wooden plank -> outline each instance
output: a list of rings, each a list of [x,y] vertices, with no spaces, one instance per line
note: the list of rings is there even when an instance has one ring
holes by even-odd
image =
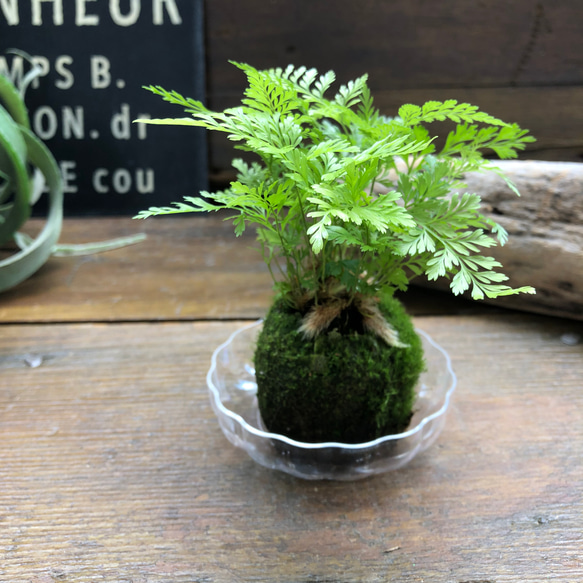
[[[238,239],[234,236],[232,226],[221,214],[178,218],[156,218],[141,222],[126,218],[66,219],[60,241],[68,243],[83,243],[120,237],[141,232],[147,233],[147,240],[136,245],[92,256],[51,258],[40,271],[17,287],[0,295],[0,322],[87,322],[118,321],[255,319],[264,316],[273,296],[271,280],[251,232]],[[416,314],[465,313],[492,309],[437,291],[414,290],[403,298],[410,311]],[[27,230],[33,233],[40,228],[42,220],[34,219],[27,223]]]
[[[511,296],[501,299],[501,305],[583,320],[583,164],[523,161],[505,161],[497,163],[520,190],[521,198],[516,197],[500,178],[493,174],[473,174],[466,177],[468,192],[480,192],[485,213],[501,224],[509,232],[509,241],[506,245],[493,248],[490,253],[504,265],[513,286],[532,285],[537,289],[536,295],[522,296]]]
[[[569,346],[559,340],[571,325],[542,317],[501,315],[494,317],[419,318],[416,323],[451,352],[459,384],[445,430],[437,443],[403,470],[355,483],[308,483],[261,468],[229,444],[221,433],[209,406],[204,377],[212,348],[242,324],[237,322],[0,326],[0,436],[1,580],[13,583],[68,581],[210,582],[257,581],[341,581],[345,583],[429,581],[535,583],[549,579],[568,582],[582,581],[583,469],[579,461],[583,455],[583,345]]]
[[[580,105],[583,100],[583,87],[532,87],[464,88],[457,86],[451,88],[395,89],[384,89],[375,93],[375,104],[383,114],[394,116],[403,103],[422,104],[429,100],[455,99],[477,105],[483,110],[506,121],[516,123],[530,131],[537,141],[529,145],[522,156],[526,158],[532,157],[576,161],[580,162],[583,156],[583,112]],[[209,135],[211,171],[215,181],[232,179],[233,173],[228,173],[233,158],[242,157],[242,152],[234,149],[234,144],[221,135]],[[436,144],[440,147],[451,126],[437,123],[430,126],[431,134],[443,136]],[[221,110],[236,103],[243,93],[239,93],[236,97],[216,98],[213,105],[217,109]]]
[[[253,234],[248,234],[237,240],[230,224],[224,223],[223,216],[190,216],[183,218],[159,218],[146,221],[133,221],[129,218],[70,219],[65,221],[60,242],[83,243],[114,238],[142,232],[148,234],[145,241],[129,247],[96,255],[81,257],[51,258],[39,272],[19,286],[0,295],[0,322],[34,321],[84,321],[253,318],[263,316],[271,295],[271,280],[259,252],[249,248],[254,245]],[[37,229],[42,221],[35,219],[26,224],[29,230]]]
[[[464,177],[465,191],[480,194],[482,201],[482,211],[505,228],[510,236],[505,246],[497,246],[483,252],[496,258],[504,266],[502,270],[510,279],[511,287],[534,286],[538,292],[534,295],[515,295],[492,300],[494,304],[563,317],[583,320],[583,164],[558,162],[505,160],[495,163],[517,187],[522,196],[518,197],[496,173],[469,173]],[[417,284],[449,290],[451,282],[444,278],[431,283],[419,277]],[[387,191],[386,187],[378,186],[378,192]]]
[[[133,246],[93,256],[52,258],[41,270],[24,283],[0,296],[0,322],[21,322],[132,321],[258,318],[264,315],[273,297],[272,282],[250,231],[238,240],[234,235],[230,223],[223,221],[224,214],[175,218],[158,218],[140,222],[125,218],[65,220],[61,241],[71,243],[105,240],[144,231],[149,236],[145,241]],[[580,203],[577,192],[581,172],[579,165],[565,165],[575,170],[569,173],[559,164],[552,177],[539,176],[544,165],[524,162],[506,164],[525,196],[519,199],[489,177],[481,175],[472,183],[475,191],[482,187],[486,201],[490,195],[498,201],[495,219],[501,220],[512,235],[511,243],[495,250],[514,286],[532,285],[538,288],[537,296],[522,295],[493,301],[494,307],[452,296],[449,291],[423,290],[416,286],[427,285],[420,279],[401,298],[410,312],[417,315],[495,312],[504,307],[581,319],[581,230],[577,219]],[[34,218],[26,225],[33,234],[43,222]],[[448,290],[448,282],[439,282],[429,287]],[[551,199],[556,209],[552,215],[547,208]],[[565,208],[572,208],[573,212],[566,214]],[[500,216],[501,208],[508,216]]]
[[[523,128],[528,129],[537,140],[527,151],[543,148],[579,148],[583,153],[583,116],[580,112],[579,104],[583,98],[583,86],[579,87],[511,87],[489,88],[463,88],[455,87],[444,89],[426,89],[402,91],[384,91],[377,95],[377,106],[385,113],[394,115],[403,103],[421,104],[429,100],[443,101],[449,99],[475,104],[485,111],[508,122],[517,123]],[[430,128],[437,134],[441,132],[443,126],[436,124]],[[540,114],[547,111],[546,115]]]
[[[217,0],[207,3],[208,102],[211,108],[219,110],[239,103],[245,84],[244,75],[227,61],[233,59],[264,68],[293,64],[315,67],[322,72],[333,69],[342,83],[368,72],[370,86],[383,113],[391,116],[402,103],[451,98],[468,101],[503,119],[516,122],[532,131],[539,141],[529,146],[528,157],[580,161],[583,154],[583,115],[580,108],[583,82],[583,5],[575,0],[547,3],[520,0],[510,4],[499,0],[483,3],[452,0],[433,3],[429,11],[423,0],[399,0],[395,2],[336,0],[333,11],[324,0],[271,1],[251,0],[243,4],[234,0]],[[224,182],[233,154],[232,146],[223,135],[210,137],[210,169],[213,182]]]
[[[286,65],[290,62],[323,70],[334,69],[343,82],[369,72],[373,90],[451,87],[498,87],[516,85],[583,85],[583,40],[581,33],[583,6],[575,0],[547,3],[519,0],[511,3],[495,0],[485,3],[447,0],[429,5],[424,0],[397,0],[389,3],[378,0],[335,0],[333,10],[325,0],[297,0],[292,3],[281,0],[249,0],[243,4],[235,0],[215,0],[206,3],[208,87],[211,96],[228,94],[241,85],[241,74],[226,62],[230,59],[246,62],[262,68]]]

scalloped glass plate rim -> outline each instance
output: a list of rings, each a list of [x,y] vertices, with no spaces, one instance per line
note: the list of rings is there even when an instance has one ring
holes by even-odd
[[[226,415],[238,423],[247,431],[261,438],[275,439],[293,446],[308,449],[338,448],[354,450],[370,448],[389,441],[407,438],[421,431],[428,423],[446,413],[457,383],[457,378],[451,366],[451,360],[447,352],[438,344],[423,330],[416,328],[416,332],[424,337],[431,345],[441,353],[445,360],[447,373],[451,376],[451,383],[445,395],[443,404],[438,410],[421,419],[417,425],[401,433],[383,436],[369,442],[355,443],[329,442],[318,442],[314,443],[297,441],[283,435],[264,431],[251,425],[238,414],[225,407],[220,398],[219,392],[212,379],[213,374],[217,367],[217,359],[220,352],[234,341],[238,335],[251,328],[261,325],[264,320],[260,319],[235,331],[221,344],[214,351],[211,358],[211,365],[206,377],[207,386],[211,390],[215,405]]]

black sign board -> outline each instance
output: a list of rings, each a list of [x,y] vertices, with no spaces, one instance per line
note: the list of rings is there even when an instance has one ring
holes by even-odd
[[[0,71],[17,80],[27,71],[27,63],[21,56],[4,53],[8,49],[18,49],[32,56],[43,75],[27,90],[26,99],[33,131],[44,141],[60,164],[65,184],[65,211],[69,214],[133,214],[149,206],[162,206],[205,188],[207,181],[205,133],[197,128],[157,126],[131,123],[138,117],[183,117],[185,113],[141,88],[145,85],[158,85],[200,100],[204,100],[203,0],[0,0]]]

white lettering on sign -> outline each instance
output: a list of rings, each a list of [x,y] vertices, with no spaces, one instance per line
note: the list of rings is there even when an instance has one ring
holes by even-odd
[[[63,106],[61,109],[61,119],[59,124],[59,118],[57,112],[49,106],[44,106],[40,107],[34,112],[31,122],[33,131],[44,141],[52,139],[57,134],[60,124],[61,130],[61,136],[65,139],[84,139],[85,134],[84,127],[84,111],[82,106],[77,106],[74,108],[70,106]]]
[[[84,112],[83,107],[77,106],[74,110],[71,108],[66,106],[62,108],[62,133],[64,139],[70,139],[73,137],[80,139],[84,139]]]
[[[73,58],[69,55],[56,56],[54,67],[60,78],[56,79],[55,84],[56,87],[63,90],[71,88],[74,83],[74,74],[68,69],[73,63]],[[22,57],[17,55],[12,58],[11,66],[8,66],[7,60],[4,56],[0,56],[0,74],[3,74],[11,80],[16,86],[20,86],[23,80],[25,67],[25,62]],[[40,74],[32,81],[32,87],[36,89],[39,85],[39,78],[47,76],[50,71],[50,61],[45,56],[32,56],[32,64],[38,68]]]
[[[53,138],[57,132],[58,124],[57,116],[54,110],[48,106],[42,106],[36,110],[32,121],[33,129],[38,136],[43,140],[47,140]]]
[[[138,169],[135,176],[136,182],[136,187],[137,191],[141,194],[151,193],[154,192],[154,169],[148,169],[144,170],[142,169]]]
[[[59,89],[65,90],[71,88],[74,83],[74,77],[70,70],[65,66],[72,65],[73,61],[72,57],[68,55],[64,55],[57,58],[55,62],[55,71],[63,78],[55,80],[55,86]]]
[[[141,9],[140,0],[131,0],[129,10],[127,14],[122,14],[120,8],[120,0],[110,0],[110,11],[111,17],[114,23],[120,26],[124,26],[125,27],[130,26],[136,23],[140,15]]]
[[[20,53],[0,56],[0,74],[4,74],[17,86],[22,84],[33,66],[37,69],[37,76],[32,79],[29,89],[34,105],[29,111],[31,130],[52,149],[59,160],[58,150],[68,143],[64,160],[58,162],[63,180],[64,192],[85,196],[84,190],[93,191],[92,196],[99,198],[116,196],[120,199],[141,194],[149,195],[155,192],[156,174],[155,164],[144,159],[141,168],[136,168],[131,160],[139,146],[150,154],[146,141],[152,138],[148,125],[131,123],[135,118],[150,118],[149,114],[135,113],[148,107],[133,105],[127,87],[137,85],[125,61],[125,53],[131,30],[138,32],[142,25],[161,34],[164,28],[173,27],[166,32],[172,37],[177,26],[190,24],[185,11],[189,1],[167,0],[0,0],[0,31],[7,31],[6,37],[27,38],[25,30],[32,31],[31,41],[39,42],[42,36],[62,38],[63,43],[53,42],[46,43],[48,54],[33,55],[29,58]],[[114,161],[101,160],[98,150],[116,149]],[[82,39],[83,53],[76,54],[77,37],[87,31],[87,43]],[[93,46],[90,42],[96,33],[104,42]],[[119,44],[113,36],[125,36],[125,42]],[[120,35],[108,35],[113,30],[120,30]],[[131,157],[125,157],[125,150],[130,150]],[[123,66],[117,61],[124,57]],[[18,44],[6,39],[9,45]],[[33,90],[40,87],[44,88],[39,92]],[[101,26],[105,35],[99,34]]]
[[[130,106],[126,103],[122,103],[120,112],[114,114],[111,119],[110,127],[112,135],[115,139],[122,140],[128,140],[132,138],[132,127],[136,129],[138,140],[144,140],[147,138],[147,125],[142,123],[132,124],[132,119],[149,119],[151,115],[147,114],[130,115]]]
[[[7,22],[7,24],[11,26],[18,25],[19,23],[18,0],[0,0],[0,10],[4,16]]]
[[[47,57],[40,56],[32,56],[32,65],[39,69],[39,74],[35,78],[32,83],[32,88],[38,88],[40,84],[40,78],[47,76],[50,70],[50,63]]]
[[[97,1],[95,0],[76,0],[76,5],[75,22],[76,26],[97,26],[99,23],[99,16],[94,14],[87,14],[86,9],[86,3]]]
[[[11,67],[9,66],[5,56],[0,54],[0,74],[5,76],[12,81],[12,83],[18,86],[21,84],[24,74],[24,65],[22,57],[16,57],[12,59]]]
[[[113,173],[112,180],[112,186],[116,192],[122,194],[126,194],[131,188],[132,184],[132,180],[130,172],[126,169],[118,169]]]
[[[114,170],[111,174],[111,180],[109,180],[110,175],[110,171],[104,168],[99,168],[93,172],[92,184],[95,191],[101,194],[106,194],[110,192],[110,185],[117,194],[125,194],[130,191],[134,183],[137,191],[141,194],[146,194],[154,191],[154,170],[149,168],[147,169],[136,169],[133,178],[131,173],[128,169],[122,168]]]
[[[147,137],[147,124],[143,123],[136,123],[138,138],[140,140],[145,140]],[[152,117],[148,114],[137,114],[139,115],[135,118],[138,119],[149,119]]]
[[[175,0],[154,0],[153,7],[153,23],[156,25],[160,25],[164,24],[163,10],[161,6],[165,6],[172,24],[177,25],[182,24],[182,20],[175,2]]]
[[[113,137],[119,140],[129,140],[131,137],[130,125],[131,121],[130,114],[130,108],[128,104],[121,104],[121,113],[117,113],[112,117],[110,126]]]
[[[90,60],[91,82],[91,87],[94,89],[103,89],[108,87],[111,83],[110,64],[109,59],[101,55],[92,55]]]
[[[63,14],[63,7],[62,0],[31,0],[32,8],[32,24],[35,26],[42,26],[43,22],[42,15],[42,2],[48,2],[52,3],[52,20],[54,25],[62,25],[64,21]]]
[[[33,26],[41,26],[46,23],[43,19],[43,5],[48,5],[46,10],[50,12],[50,17],[46,20],[56,26],[64,25],[63,0],[29,0],[31,8],[31,22]],[[129,9],[123,13],[120,4],[121,0],[108,0],[109,16],[116,25],[124,27],[132,26],[137,23],[142,13],[142,0],[129,0]],[[151,0],[151,16],[153,25],[163,25],[166,21],[165,15],[171,25],[182,25],[182,19],[175,0]],[[104,0],[75,0],[74,7],[75,11],[74,20],[76,26],[97,26],[100,22],[99,15],[91,13],[89,4],[93,2],[104,2]],[[15,26],[20,24],[19,0],[0,0],[0,14],[9,26]]]
[[[61,174],[63,181],[63,191],[65,194],[70,193],[75,193],[78,191],[78,187],[73,183],[77,178],[77,174],[74,172],[76,168],[76,161],[61,161],[59,164]]]

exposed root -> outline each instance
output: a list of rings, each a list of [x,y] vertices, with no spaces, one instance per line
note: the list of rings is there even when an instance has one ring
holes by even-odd
[[[314,338],[328,328],[333,321],[341,315],[342,311],[350,305],[349,299],[341,299],[337,298],[328,301],[322,304],[314,305],[304,317],[301,325],[299,329],[306,337],[310,339]]]
[[[409,347],[410,345],[400,342],[398,331],[389,324],[378,307],[378,304],[371,304],[372,305],[367,305],[363,314],[363,324],[365,329],[383,339],[388,345],[403,348]]]
[[[312,306],[303,319],[299,331],[303,333],[306,338],[313,339],[330,327],[333,322],[342,315],[342,312],[352,306],[360,315],[363,329],[377,336],[391,346],[405,348],[410,345],[401,342],[398,333],[385,318],[378,306],[378,299],[358,295],[352,298],[348,297],[333,297],[322,303]]]

